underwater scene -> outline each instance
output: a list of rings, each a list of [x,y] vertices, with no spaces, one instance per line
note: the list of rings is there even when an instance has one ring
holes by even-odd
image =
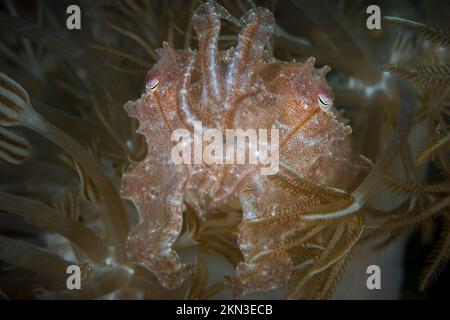
[[[207,300],[240,299],[261,300],[377,300],[446,299],[450,285],[450,201],[450,1],[430,0],[375,1],[361,0],[124,0],[106,1],[0,0],[0,300]]]

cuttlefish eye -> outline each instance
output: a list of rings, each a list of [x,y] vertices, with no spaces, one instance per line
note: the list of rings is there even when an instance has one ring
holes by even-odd
[[[331,108],[332,103],[332,99],[328,96],[321,94],[318,95],[318,100],[320,107],[327,110]]]
[[[158,86],[159,80],[156,78],[148,78],[146,82],[146,91],[148,92],[154,90]]]

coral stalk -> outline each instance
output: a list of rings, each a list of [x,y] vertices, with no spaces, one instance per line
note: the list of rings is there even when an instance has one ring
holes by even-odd
[[[33,112],[30,116],[26,118],[26,122],[22,124],[28,128],[39,133],[56,144],[69,154],[84,168],[96,187],[109,213],[105,215],[105,222],[107,225],[107,229],[111,231],[112,238],[115,245],[115,256],[120,261],[124,261],[125,257],[124,252],[124,246],[127,232],[129,227],[127,218],[123,204],[117,191],[104,173],[104,169],[96,159],[80,145],[76,141],[35,112]]]
[[[2,192],[0,192],[0,209],[23,217],[38,227],[44,230],[57,233],[76,244],[94,263],[102,264],[107,256],[107,252],[106,248],[94,232],[81,224],[61,214],[54,209],[49,207],[38,201]]]

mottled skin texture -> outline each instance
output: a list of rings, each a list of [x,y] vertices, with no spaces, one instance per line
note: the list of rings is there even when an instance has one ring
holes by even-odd
[[[141,123],[138,132],[147,138],[148,150],[145,160],[130,167],[123,179],[122,195],[133,201],[140,213],[140,222],[129,235],[127,249],[129,259],[151,269],[163,285],[169,288],[177,288],[190,274],[193,266],[183,263],[171,247],[179,235],[182,227],[182,212],[183,200],[193,206],[203,220],[208,209],[238,197],[242,205],[243,217],[239,227],[238,244],[244,257],[234,276],[226,279],[235,295],[281,287],[289,280],[294,266],[288,253],[280,244],[280,235],[292,228],[289,222],[259,225],[256,221],[285,214],[283,205],[315,200],[306,194],[296,198],[281,189],[267,176],[262,176],[257,165],[176,165],[171,162],[171,150],[175,143],[171,141],[172,130],[179,128],[192,130],[193,120],[201,120],[204,127],[223,129],[229,128],[280,129],[280,161],[294,169],[307,179],[326,184],[334,183],[341,168],[349,166],[349,150],[348,137],[351,130],[340,121],[334,109],[332,92],[324,77],[330,68],[314,69],[314,58],[309,58],[303,63],[286,63],[263,57],[263,51],[274,29],[274,18],[268,10],[261,8],[253,9],[239,22],[217,3],[206,3],[196,10],[193,17],[193,24],[199,40],[198,51],[181,51],[170,48],[166,43],[160,52],[160,61],[147,73],[146,92],[137,101],[127,103],[124,109]],[[226,19],[241,27],[238,44],[226,52],[217,50],[221,19]]]

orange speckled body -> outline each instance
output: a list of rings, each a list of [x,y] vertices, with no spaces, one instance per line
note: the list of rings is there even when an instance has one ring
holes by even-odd
[[[349,127],[343,124],[334,110],[332,92],[324,77],[330,68],[314,69],[314,58],[309,58],[303,63],[287,63],[264,57],[264,48],[274,29],[274,19],[270,11],[260,8],[252,10],[238,22],[220,5],[208,2],[195,11],[193,24],[199,40],[198,51],[181,51],[172,49],[166,44],[159,52],[161,60],[148,72],[145,92],[140,99],[125,106],[128,113],[140,121],[139,132],[147,138],[148,149],[146,159],[131,167],[123,178],[122,196],[133,201],[140,213],[140,222],[129,235],[126,249],[130,260],[150,268],[166,288],[176,288],[189,276],[193,267],[182,262],[172,246],[181,231],[183,220],[182,211],[183,201],[188,202],[203,220],[208,209],[236,198],[242,203],[243,217],[239,227],[238,244],[245,259],[237,267],[235,275],[227,280],[235,295],[281,287],[288,281],[294,267],[288,253],[280,247],[280,235],[292,227],[288,221],[260,227],[259,220],[284,214],[283,205],[314,200],[307,194],[294,197],[285,191],[279,190],[269,176],[262,176],[254,165],[176,165],[171,161],[172,133],[177,127],[192,130],[194,121],[201,121],[204,127],[224,130],[229,128],[280,129],[280,162],[294,169],[307,179],[325,184],[334,184],[340,169],[350,165]],[[226,19],[242,28],[237,45],[226,51],[217,50],[221,19]]]

